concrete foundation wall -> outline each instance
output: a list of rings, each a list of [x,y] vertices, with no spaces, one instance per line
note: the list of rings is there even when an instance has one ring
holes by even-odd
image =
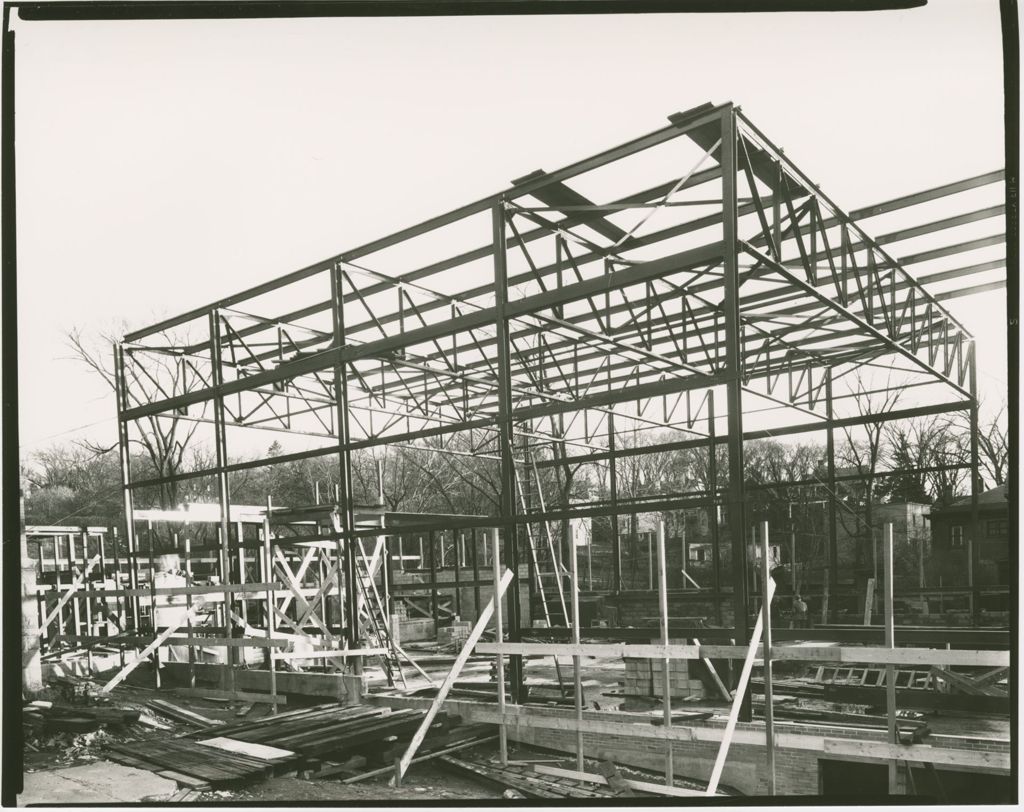
[[[775,725],[778,736],[786,735],[789,746],[776,747],[776,789],[779,795],[811,795],[819,793],[819,760],[887,762],[872,757],[872,744],[886,742],[885,730],[869,730],[785,722]],[[630,735],[630,731],[652,730],[646,714],[585,710],[584,722],[614,723],[616,730],[583,733],[585,755],[592,758],[609,758],[618,763],[663,772],[667,744],[663,739]],[[576,737],[572,711],[552,708],[510,706],[506,726],[509,739],[566,753],[575,753]],[[767,792],[765,734],[764,722],[739,722],[720,782],[747,795],[763,795]],[[672,742],[675,774],[702,781],[709,779],[719,747],[719,741],[700,738]],[[927,743],[933,747],[978,755],[978,750],[1009,756],[1009,742],[995,739],[931,735]],[[444,709],[460,715],[466,723],[497,721],[494,704],[448,699]],[[365,702],[393,707],[427,708],[429,701],[405,696],[366,696]],[[825,753],[822,739],[847,739],[865,751],[860,758]],[[726,724],[723,718],[686,723],[687,729],[715,729],[715,736],[720,736]],[[989,770],[976,766],[962,768],[980,775]]]

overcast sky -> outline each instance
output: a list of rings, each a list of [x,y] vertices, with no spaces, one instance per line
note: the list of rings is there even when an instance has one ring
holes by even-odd
[[[507,187],[510,180],[538,168],[551,170],[665,125],[665,115],[703,103],[734,101],[839,205],[847,210],[1003,167],[1001,40],[996,0],[932,0],[927,7],[903,12],[708,15],[650,15],[144,22],[13,22],[17,40],[17,168],[20,403],[22,454],[77,436],[115,443],[114,399],[93,374],[68,359],[63,333],[74,325],[92,335],[125,322],[135,327],[193,308]],[[978,338],[982,388],[994,399],[1006,392],[1005,297],[1002,291],[950,302],[950,308]]]

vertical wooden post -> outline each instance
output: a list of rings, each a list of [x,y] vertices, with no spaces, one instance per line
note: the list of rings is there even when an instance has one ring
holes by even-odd
[[[830,572],[828,566],[826,566],[823,573],[823,582],[824,592],[822,606],[822,618],[821,623],[824,625],[828,623],[828,615],[830,592]]]
[[[886,523],[884,532],[883,549],[884,577],[884,604],[885,646],[890,649],[895,647],[894,632],[893,523]],[[888,740],[890,744],[897,744],[895,664],[886,664],[886,696]],[[888,789],[890,796],[898,793],[898,768],[896,759],[888,761]]]
[[[461,576],[460,572],[462,564],[462,558],[460,554],[464,535],[460,534],[457,539],[453,531],[454,551],[455,564],[454,567],[454,575],[455,585],[454,589],[456,617],[460,620],[462,619],[461,582]]]
[[[87,632],[87,636],[92,637],[95,633],[92,615],[92,600],[88,574],[83,583],[85,593],[84,602],[85,621]],[[87,527],[82,527],[82,536],[83,568],[87,566],[90,559],[88,545],[88,534]],[[94,665],[93,642],[91,639],[87,644],[87,671],[91,677]]]
[[[119,633],[124,632],[127,628],[127,616],[126,603],[120,593],[122,587],[119,543],[116,528],[111,527],[111,534],[114,550],[115,565],[114,580],[114,586],[118,593],[116,599],[117,614]],[[125,665],[124,652],[124,646],[118,646],[120,666],[122,669]],[[40,561],[42,567],[42,552],[40,552]]]
[[[158,635],[158,629],[155,588],[155,566],[152,522],[150,519],[147,523],[147,532],[149,569],[150,614],[152,633]],[[159,646],[153,650],[152,657],[155,686],[158,690],[161,686],[159,669],[160,663],[160,658]]]
[[[80,601],[77,595],[70,600],[74,627],[73,634],[77,636],[82,634],[81,623],[81,608]],[[75,579],[74,568],[76,563],[75,538],[74,533],[68,533],[68,549],[69,565],[68,570],[72,583]]]
[[[194,583],[191,558],[191,539],[187,523],[185,527],[184,550],[184,561],[186,577],[186,586],[191,587]],[[195,660],[195,648],[191,643],[188,647],[188,674],[189,688],[194,690],[196,683]],[[187,612],[191,612],[192,604],[192,593],[186,593]],[[187,625],[187,637],[192,638],[192,624],[190,619]]]
[[[428,553],[431,593],[431,612],[434,625],[435,635],[437,634],[439,625],[439,598],[437,584],[437,577],[436,554],[435,550],[436,542],[436,538],[435,531],[431,530],[428,534]]]
[[[653,545],[652,533],[648,532],[647,534],[648,570],[649,570],[648,587],[649,591],[654,589],[654,568]]]
[[[244,541],[244,529],[242,521],[236,521],[236,536],[239,576],[238,584],[246,584],[246,563]],[[247,602],[245,593],[242,593],[242,597],[240,601],[240,615],[244,623],[248,625]],[[242,653],[244,660],[244,650]]]
[[[792,501],[789,506],[790,534],[790,566],[793,595],[799,594],[799,581],[797,571],[796,540],[796,536],[795,525],[793,521]]]
[[[771,650],[772,641],[771,632],[771,602],[769,584],[770,577],[769,558],[769,522],[764,520],[761,524],[761,554],[762,562],[761,571],[763,663],[767,768],[768,796],[776,795],[775,754]]]
[[[970,623],[972,626],[976,624],[975,617],[975,595],[974,570],[974,538],[968,535],[967,542],[967,573],[969,593],[969,605]]]
[[[471,545],[474,591],[475,616],[479,618],[481,610],[480,568],[479,565],[479,546],[476,527],[471,530]]]
[[[575,539],[570,531],[569,537],[570,559],[572,643],[578,646],[581,641],[579,608],[579,592],[577,554]],[[579,726],[582,721],[582,685],[580,665],[582,660],[578,654],[574,654],[572,658],[573,668],[575,717],[577,722],[576,737],[577,771],[584,772],[583,733]]]
[[[493,593],[495,632],[495,641],[500,645],[503,641],[503,618],[501,594],[499,587],[501,576],[501,563],[499,533],[498,528],[492,528],[491,533],[491,542],[493,577],[492,589]],[[498,711],[502,721],[499,727],[499,742],[500,760],[503,765],[507,764],[508,759],[507,744],[507,730],[504,722],[505,716],[505,683],[504,656],[498,653],[495,662],[496,671]]]
[[[263,528],[262,551],[265,563],[264,568],[266,583],[273,584],[273,575],[270,518],[272,507],[272,498],[267,496],[267,509],[264,517]],[[275,592],[272,585],[267,588],[265,597],[266,603],[266,636],[269,641],[272,637],[275,626],[274,608],[276,604]],[[268,648],[268,653],[270,688],[271,695],[276,697],[276,662],[274,656],[274,649]],[[271,702],[271,714],[277,714],[277,702]]]
[[[54,565],[54,596],[58,606],[61,595],[61,585],[60,564],[58,551],[59,549],[59,536],[55,534],[52,538]],[[56,636],[64,634],[64,612],[62,607],[58,613],[57,619]],[[49,632],[45,625],[40,625],[43,631],[42,638],[47,641],[47,650],[54,648],[49,642]],[[44,618],[50,611],[48,606],[44,612]]]
[[[682,586],[684,589],[688,588],[687,567],[688,560],[687,562],[688,555],[685,522],[685,512],[683,515],[683,524],[680,537],[682,558],[681,559],[681,569],[684,576],[682,582]]]
[[[657,534],[658,580],[659,611],[661,630],[661,641],[664,646],[669,646],[669,629],[668,614],[665,524],[663,520],[659,520]],[[671,687],[671,659],[666,656],[662,661],[663,695],[663,719],[665,730],[670,730],[672,726]],[[667,786],[674,786],[674,758],[673,743],[671,739],[666,739],[665,782]]]

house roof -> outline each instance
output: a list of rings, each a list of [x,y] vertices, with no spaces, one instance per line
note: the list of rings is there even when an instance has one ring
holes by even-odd
[[[989,511],[1008,506],[1007,495],[1007,484],[1003,484],[978,494],[978,504],[980,509]],[[958,513],[971,509],[971,496],[966,496],[957,500],[945,508],[933,510],[933,514],[953,511]]]
[[[978,495],[978,504],[1004,504],[1007,500],[1007,485],[1003,484],[989,490],[985,491]],[[954,502],[953,506],[971,505],[971,496],[966,496]]]

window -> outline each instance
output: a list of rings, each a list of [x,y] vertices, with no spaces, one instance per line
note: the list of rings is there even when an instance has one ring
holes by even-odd
[[[963,526],[953,526],[951,529],[951,548],[962,548],[964,543],[963,534]]]
[[[694,545],[689,548],[689,558],[691,562],[702,563],[707,560],[707,551],[704,545]]]
[[[988,520],[986,523],[986,535],[989,537],[1004,537],[1009,535],[1008,519],[998,519],[996,520]]]

